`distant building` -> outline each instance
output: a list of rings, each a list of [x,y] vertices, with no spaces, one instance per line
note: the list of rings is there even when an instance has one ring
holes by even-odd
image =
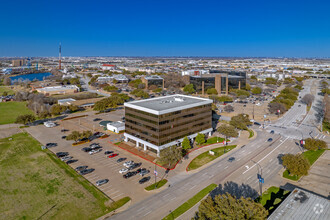
[[[125,123],[121,121],[116,121],[118,122],[111,122],[107,124],[107,129],[115,133],[120,133],[120,132],[125,130]]]
[[[111,77],[119,83],[128,83],[129,81],[129,80],[125,75],[119,74],[118,75],[114,75]]]
[[[209,70],[185,70],[187,71],[182,71],[182,76],[188,75],[191,76],[198,76],[206,74],[209,74],[210,73]]]
[[[62,99],[58,100],[58,104],[61,105],[72,105],[73,102],[76,101],[76,100],[72,98],[67,98],[69,99]]]
[[[330,220],[330,204],[329,200],[315,194],[306,191],[302,189],[295,188],[290,194],[276,209],[268,218],[268,220],[296,219],[299,220],[309,220],[311,219],[316,220]]]
[[[101,66],[102,70],[113,70],[117,67],[115,65],[109,64],[104,64]]]
[[[146,86],[146,88],[148,88],[153,85],[157,86],[159,88],[164,88],[164,79],[161,77],[157,75],[154,75],[150,76],[145,76],[141,78],[143,84],[144,82]]]
[[[158,156],[161,150],[171,146],[180,144],[186,136],[191,139],[195,138],[198,133],[208,134],[210,135],[212,131],[212,112],[211,108],[212,100],[203,98],[181,95],[173,95],[171,96],[167,96],[124,103],[125,109],[125,131],[124,136],[126,142],[130,141],[136,144],[137,147],[142,147],[146,150],[150,150],[156,152]]]
[[[63,86],[56,86],[50,87],[36,88],[37,92],[41,93],[47,96],[51,95],[60,94],[69,94],[76,93],[80,91],[79,89],[80,88],[75,85],[67,85]]]
[[[12,60],[12,66],[15,67],[24,66],[26,63],[27,62],[23,59],[19,59],[15,60]]]
[[[207,89],[214,88],[216,89],[219,95],[224,94],[228,94],[229,90],[232,89],[240,89],[245,87],[246,85],[246,73],[244,72],[230,72],[226,73],[214,72],[209,71],[212,73],[208,74],[205,74],[201,76],[185,76],[185,78],[189,77],[188,82],[189,80],[189,83],[194,85],[196,92],[201,92],[203,96],[206,93]]]

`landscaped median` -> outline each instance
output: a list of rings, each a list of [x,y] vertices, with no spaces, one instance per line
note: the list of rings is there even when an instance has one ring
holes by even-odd
[[[252,138],[254,135],[254,131],[252,129],[248,129],[249,135],[248,139],[249,138]]]
[[[168,182],[166,179],[163,179],[145,188],[146,191],[150,191],[161,188],[163,186]]]
[[[210,154],[209,151],[207,151],[201,154],[196,157],[191,161],[186,169],[188,171],[190,171],[198,168],[210,162],[224,154],[233,149],[237,146],[235,145],[228,145],[230,146],[225,146],[213,149],[210,151],[214,152],[214,155]]]
[[[312,151],[314,150],[309,150],[302,153],[302,154],[309,162],[311,166],[321,155],[322,155],[325,150],[326,149],[318,149],[320,150]],[[283,177],[294,181],[298,181],[302,176],[294,175],[290,175],[289,171],[287,170],[286,169],[283,173]]]
[[[204,198],[206,196],[213,190],[218,186],[215,184],[211,184],[199,192],[194,196],[180,206],[169,214],[169,215],[162,219],[165,220],[173,220],[181,215],[191,208]]]
[[[285,198],[289,195],[290,191],[285,190],[281,189],[278,187],[273,186],[269,188],[258,198],[257,197],[257,202],[261,203],[264,207],[264,208],[268,210],[269,215],[279,206],[281,202],[285,200]]]

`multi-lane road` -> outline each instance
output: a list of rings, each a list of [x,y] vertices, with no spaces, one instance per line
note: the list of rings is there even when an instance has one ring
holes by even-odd
[[[195,173],[181,173],[169,178],[170,187],[152,195],[143,201],[134,204],[127,210],[111,217],[111,219],[161,219],[167,215],[202,189],[212,183],[220,184],[229,181],[246,184],[259,191],[259,185],[257,177],[257,173],[262,171],[262,176],[265,180],[265,184],[271,185],[273,180],[282,168],[278,158],[279,154],[292,153],[296,153],[302,150],[296,142],[302,137],[306,138],[313,134],[325,138],[319,132],[316,127],[318,122],[315,116],[316,110],[312,107],[308,115],[306,115],[306,105],[297,102],[281,119],[274,123],[268,125],[265,129],[261,128],[256,128],[257,138],[249,143],[243,148],[228,153],[223,157],[211,165]],[[322,98],[317,95],[318,89],[318,80],[308,80],[299,95],[302,97],[306,94],[311,93],[316,96],[313,106]],[[237,159],[233,162],[227,161],[229,157],[234,157]],[[274,130],[276,134],[270,134],[269,130]],[[273,138],[272,142],[267,141],[269,137]],[[193,216],[187,216],[188,219]]]

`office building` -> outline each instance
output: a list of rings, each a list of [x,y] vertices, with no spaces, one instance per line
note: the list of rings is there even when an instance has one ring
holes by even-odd
[[[142,147],[146,150],[150,150],[155,152],[159,155],[160,150],[175,145],[179,145],[187,135],[190,140],[196,137],[198,133],[211,134],[212,128],[212,112],[211,108],[212,100],[203,98],[181,95],[173,95],[143,100],[141,100],[125,103],[125,131],[124,136],[126,142],[130,141],[136,144],[136,147]]]
[[[42,93],[47,96],[51,95],[60,94],[69,94],[76,93],[80,91],[79,89],[80,88],[75,85],[67,85],[63,86],[54,86],[50,87],[36,88],[37,92]]]
[[[159,88],[164,88],[164,79],[161,77],[157,75],[154,75],[150,76],[145,76],[141,78],[143,84],[144,82],[146,86],[146,88],[148,88],[153,85],[157,86]]]
[[[26,62],[25,61],[24,59],[19,59],[15,60],[12,60],[12,66],[15,67],[24,66]]]

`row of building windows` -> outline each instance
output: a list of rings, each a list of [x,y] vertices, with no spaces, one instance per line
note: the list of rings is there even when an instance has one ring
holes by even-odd
[[[133,118],[140,119],[140,120],[148,122],[153,124],[158,125],[158,122],[156,121],[152,121],[154,120],[147,119],[143,117],[135,115],[130,113],[126,113],[126,115],[132,117]]]
[[[192,123],[192,121],[185,121],[185,122],[173,124],[174,125],[164,127],[158,130],[161,132],[164,131],[178,127],[189,124],[190,123]],[[199,118],[194,119],[194,122],[201,120],[206,119],[211,117],[211,115],[207,114],[209,115],[199,117]]]
[[[125,107],[125,111],[128,111],[126,110],[130,111],[135,112],[146,115],[153,117],[158,119],[158,115],[153,114],[143,111],[138,110],[136,109]]]
[[[192,128],[194,128],[194,127],[206,125],[206,124],[210,126],[211,126],[209,121],[205,121],[197,124],[190,124],[192,125],[188,127],[188,126],[183,128],[178,131],[171,132],[171,133],[162,134],[158,137],[161,138],[163,138],[169,136],[175,135],[175,134],[183,132],[181,131],[192,130],[196,130]]]

